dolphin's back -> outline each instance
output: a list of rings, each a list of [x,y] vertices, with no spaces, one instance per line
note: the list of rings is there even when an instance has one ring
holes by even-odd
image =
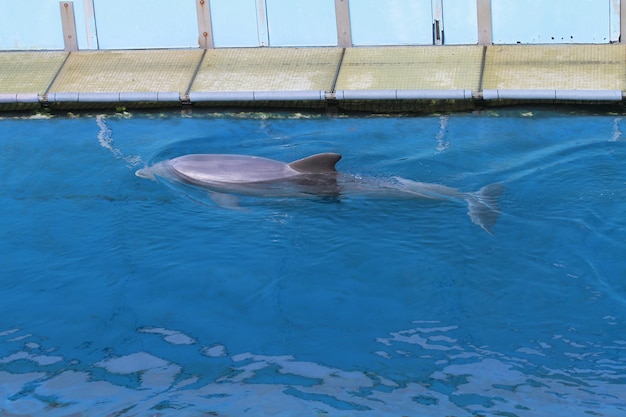
[[[170,164],[177,174],[188,181],[201,184],[222,183],[238,184],[270,181],[292,177],[300,174],[282,162],[256,156],[207,154],[191,154],[172,159]]]
[[[305,174],[327,174],[336,172],[335,165],[342,156],[334,153],[320,153],[290,163],[286,163],[266,158],[254,156],[222,154],[190,154],[175,158],[169,161],[169,165],[180,178],[188,182],[201,185],[220,184],[244,184],[266,182],[288,179]]]

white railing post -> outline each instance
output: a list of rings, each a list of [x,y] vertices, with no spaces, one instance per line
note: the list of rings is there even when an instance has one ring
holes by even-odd
[[[212,26],[210,7],[210,0],[196,0],[196,5],[198,25],[198,33],[199,31],[198,41],[199,47],[203,49],[214,49],[214,44]]]
[[[477,0],[477,11],[478,33],[478,44],[486,46],[493,44],[492,30],[491,0]]]
[[[349,0],[335,0],[335,10],[336,18],[337,34],[338,46],[344,48],[353,46],[352,45],[351,28],[350,19]]]
[[[64,51],[78,51],[78,46],[77,35],[73,3],[72,1],[60,1],[60,7],[61,17],[64,42]]]
[[[84,0],[84,7],[85,23],[87,35],[87,49],[99,49],[99,43],[97,33],[97,29],[95,17],[95,13],[94,0]]]

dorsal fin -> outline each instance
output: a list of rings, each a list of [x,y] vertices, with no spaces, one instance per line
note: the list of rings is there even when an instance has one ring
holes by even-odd
[[[320,153],[289,163],[288,166],[297,171],[303,173],[329,173],[336,172],[335,165],[341,158],[341,155],[334,153]]]

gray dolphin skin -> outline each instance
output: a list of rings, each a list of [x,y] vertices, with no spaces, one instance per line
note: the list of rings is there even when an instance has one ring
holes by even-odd
[[[438,184],[419,182],[399,177],[392,177],[388,180],[370,179],[341,174],[335,168],[336,163],[341,159],[341,155],[334,153],[321,153],[288,163],[261,157],[225,154],[190,154],[157,163],[136,171],[137,176],[154,180],[159,177],[169,181],[186,183],[209,190],[217,203],[225,200],[219,196],[297,197],[318,196],[336,197],[348,194],[356,194],[377,197],[400,197],[466,201],[468,208],[468,214],[472,222],[491,234],[500,212],[498,201],[505,187],[498,183],[488,185],[475,192],[462,192],[457,189]]]

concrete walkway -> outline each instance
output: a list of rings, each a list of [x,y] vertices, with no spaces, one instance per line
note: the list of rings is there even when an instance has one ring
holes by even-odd
[[[0,52],[0,110],[18,110],[45,106],[67,109],[194,105],[199,106],[231,106],[254,107],[275,106],[321,108],[331,105],[346,109],[375,110],[405,110],[431,108],[434,102],[453,108],[471,108],[478,103],[497,104],[516,102],[621,102],[626,88],[626,45],[604,44],[600,45],[414,46],[335,48],[252,48],[157,50],[133,50]]]

